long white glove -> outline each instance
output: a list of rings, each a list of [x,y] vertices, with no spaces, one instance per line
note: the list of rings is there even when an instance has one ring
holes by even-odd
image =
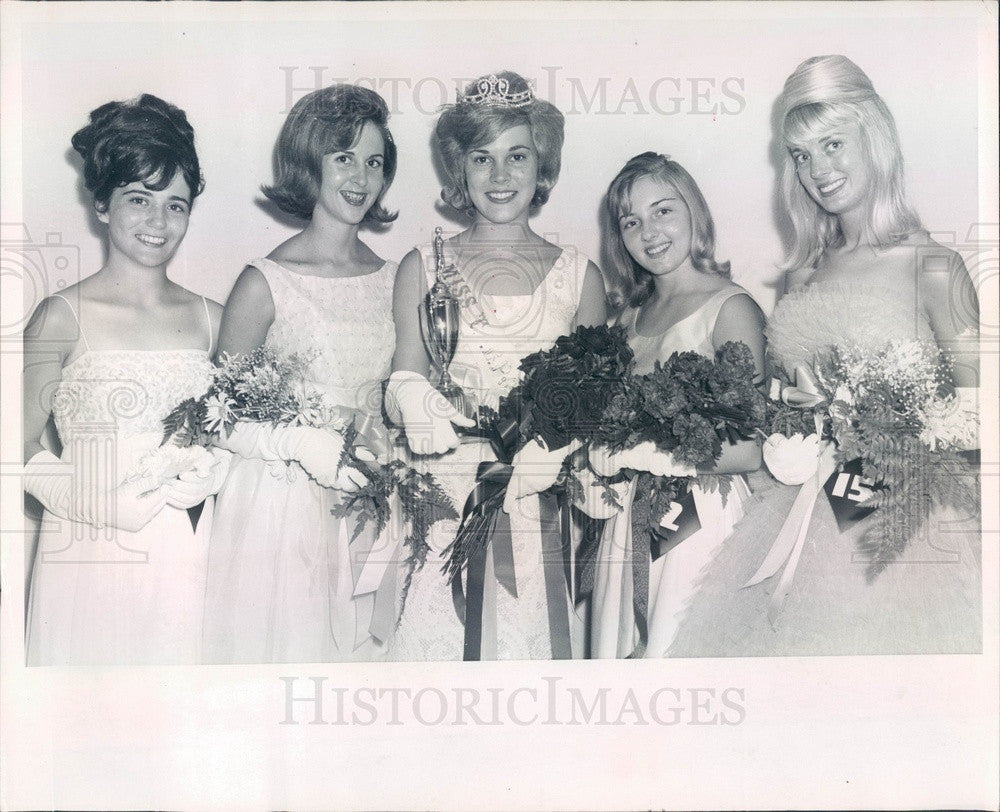
[[[49,451],[43,450],[34,455],[22,469],[24,490],[32,495],[51,513],[61,518],[102,528],[108,526],[132,532],[140,531],[168,503],[164,486],[153,487],[150,479],[136,479],[120,485],[97,482],[82,482],[77,478],[74,464],[59,459]]]
[[[567,445],[551,451],[542,443],[537,440],[533,440],[522,448],[514,457],[512,461],[513,471],[505,494],[504,511],[510,514],[516,510],[517,500],[530,495],[543,492],[555,484],[565,459],[580,447],[581,442],[575,439]]]
[[[592,447],[589,454],[590,464],[598,474],[608,477],[616,475],[624,468],[648,472],[658,476],[666,476],[689,477],[698,475],[695,467],[678,459],[671,453],[660,450],[652,441],[644,441],[633,448],[619,452],[611,452],[605,447]]]
[[[226,439],[221,437],[216,440],[216,444],[245,458],[254,458],[272,461],[296,461],[320,486],[352,491],[367,484],[367,478],[354,468],[345,465],[338,468],[344,445],[342,437],[335,433],[308,426],[273,426],[263,423],[243,421],[237,423]]]
[[[386,413],[393,422],[403,427],[411,451],[416,454],[441,454],[458,447],[460,441],[453,426],[472,427],[476,422],[463,415],[434,388],[425,377],[416,372],[402,370],[392,373],[388,381],[385,396]]]
[[[183,473],[166,484],[165,488],[168,505],[181,509],[187,509],[203,502],[208,496],[218,493],[228,474],[232,456],[232,452],[219,448],[210,448],[214,463],[204,472],[194,469]]]

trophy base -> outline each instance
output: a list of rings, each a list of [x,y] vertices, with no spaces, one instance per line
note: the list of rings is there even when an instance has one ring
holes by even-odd
[[[436,388],[441,395],[462,415],[478,422],[478,408],[474,399],[469,396],[462,388],[454,384],[444,385],[439,384]]]

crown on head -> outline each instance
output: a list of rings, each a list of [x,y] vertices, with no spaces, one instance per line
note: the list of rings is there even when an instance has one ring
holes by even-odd
[[[517,108],[526,106],[534,102],[534,94],[530,86],[519,92],[510,93],[510,83],[506,78],[491,74],[490,76],[480,79],[476,84],[477,93],[458,97],[458,102],[489,107],[510,108]]]

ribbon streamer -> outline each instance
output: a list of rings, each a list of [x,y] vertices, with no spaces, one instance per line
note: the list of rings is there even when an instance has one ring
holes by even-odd
[[[565,488],[561,488],[557,493],[550,492],[539,494],[541,539],[542,543],[543,568],[550,639],[551,659],[572,659],[568,611],[571,604],[567,604],[567,588],[572,602],[573,584],[569,510]]]
[[[330,517],[338,523],[337,532],[350,532],[348,547],[350,562],[340,562],[340,566],[350,563],[352,582],[352,598],[359,607],[366,599],[371,605],[372,614],[366,631],[380,641],[387,641],[395,626],[398,573],[404,535],[401,523],[393,522],[377,537],[372,531],[356,535],[356,520],[347,521]],[[393,443],[380,417],[346,405],[338,405],[332,410],[338,419],[353,425],[356,432],[354,443],[356,448],[363,448],[371,453],[379,464],[389,460]],[[331,604],[331,628],[337,628],[337,619],[333,616],[340,610]],[[355,643],[364,630],[355,628]],[[347,633],[342,629],[340,634],[333,637],[343,636]],[[331,533],[330,538],[336,538],[338,533]],[[394,510],[393,519],[398,516]]]
[[[463,544],[456,536],[456,554],[466,548],[466,587],[463,595],[461,563],[450,561],[453,601],[457,614],[465,626],[463,656],[465,660],[495,659],[497,655],[496,631],[497,625],[496,584],[500,584],[514,598],[518,598],[509,515],[502,510],[503,498],[513,470],[512,466],[498,462],[485,462],[480,464],[476,485],[465,504],[460,534],[467,533]],[[570,514],[565,488],[539,495],[543,571],[552,659],[570,659],[571,651],[567,595],[574,593]]]
[[[484,640],[484,620],[489,621],[486,634],[495,638],[496,614],[496,594],[489,588],[493,582],[498,582],[516,599],[517,592],[509,518],[502,510],[503,499],[513,468],[503,462],[481,462],[477,474],[476,483],[463,508],[462,522],[452,546],[451,557],[445,569],[451,578],[453,601],[458,616],[465,626],[464,660],[477,660],[495,650],[495,646]],[[487,578],[487,556],[493,553],[492,579]],[[467,586],[464,595],[462,587],[462,566],[466,569]]]
[[[790,511],[762,563],[753,576],[744,584],[743,588],[752,587],[773,576],[785,564],[781,576],[769,603],[768,618],[772,626],[776,628],[778,618],[791,585],[802,551],[817,498],[822,489],[823,485],[836,468],[835,449],[833,443],[827,442],[820,452],[816,473],[801,486]]]
[[[817,382],[810,369],[803,365],[797,365],[794,370],[794,385],[785,387],[781,391],[781,399],[784,404],[797,408],[807,409],[815,407],[825,402],[826,398],[821,392]]]

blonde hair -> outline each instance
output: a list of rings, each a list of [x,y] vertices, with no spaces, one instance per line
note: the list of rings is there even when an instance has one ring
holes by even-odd
[[[613,280],[614,286],[608,297],[613,307],[640,306],[653,292],[653,278],[629,253],[622,238],[619,220],[629,211],[631,190],[640,178],[650,176],[672,185],[688,209],[691,223],[691,237],[690,256],[693,267],[700,272],[730,277],[730,262],[718,262],[715,257],[715,233],[714,222],[705,198],[693,177],[678,163],[668,156],[646,151],[630,159],[611,183],[605,195],[601,212],[606,258],[605,266]]]
[[[866,222],[867,238],[882,249],[895,245],[922,228],[919,217],[906,201],[904,188],[903,159],[893,116],[865,73],[852,61],[841,55],[815,56],[801,63],[789,77],[777,102],[780,133],[784,156],[780,169],[780,189],[783,202],[794,231],[794,240],[783,265],[785,270],[814,265],[826,249],[843,245],[844,239],[838,218],[828,213],[812,199],[799,181],[795,163],[787,148],[847,123],[857,125],[872,173],[873,187],[866,200],[867,210]]]
[[[493,106],[462,101],[445,109],[438,120],[435,131],[435,143],[448,180],[440,197],[454,209],[470,215],[474,210],[467,188],[465,161],[469,152],[492,142],[508,129],[523,124],[529,127],[538,160],[538,176],[531,206],[543,206],[559,177],[564,136],[564,116],[553,104],[534,97],[530,102],[516,107]],[[494,76],[509,83],[510,93],[522,93],[531,89],[529,83],[518,74],[510,71],[501,71]],[[462,99],[474,98],[479,91],[479,85],[484,76],[466,86]]]

